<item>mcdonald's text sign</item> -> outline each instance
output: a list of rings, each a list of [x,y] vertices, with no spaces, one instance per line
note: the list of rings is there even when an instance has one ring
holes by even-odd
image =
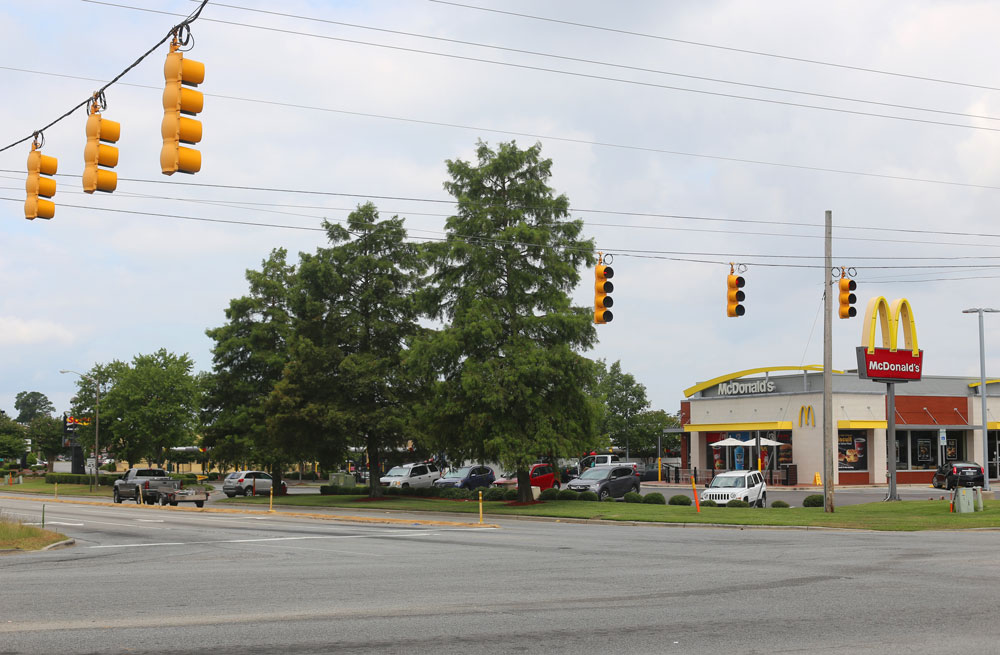
[[[923,351],[919,350],[915,356],[911,350],[894,350],[887,348],[875,348],[873,352],[864,346],[859,346],[857,350],[859,376],[864,379],[886,382],[896,382],[919,381],[921,377],[923,360]]]

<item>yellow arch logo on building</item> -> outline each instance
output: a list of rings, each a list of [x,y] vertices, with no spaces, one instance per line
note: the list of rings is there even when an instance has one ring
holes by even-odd
[[[877,324],[881,326],[882,347],[887,348],[894,352],[898,350],[898,327],[902,320],[902,325],[905,348],[912,351],[914,357],[919,356],[919,351],[913,311],[909,301],[905,298],[897,298],[890,304],[883,295],[869,300],[863,324],[862,340],[861,345],[866,348],[869,354],[875,354],[875,335]]]
[[[800,407],[799,414],[799,427],[809,427],[810,425],[815,428],[815,413],[813,407],[810,405],[804,405]]]

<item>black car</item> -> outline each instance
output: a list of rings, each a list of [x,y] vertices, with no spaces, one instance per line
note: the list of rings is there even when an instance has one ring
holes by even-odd
[[[964,487],[984,486],[984,470],[978,463],[957,461],[948,463],[938,467],[932,479],[932,485],[936,488],[953,489],[957,486]]]

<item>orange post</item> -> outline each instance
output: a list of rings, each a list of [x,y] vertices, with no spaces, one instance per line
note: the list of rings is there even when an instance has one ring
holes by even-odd
[[[692,485],[693,494],[696,507],[696,512],[700,514],[700,505],[694,476],[692,475],[691,479]]]
[[[483,494],[481,490],[478,492],[479,506],[479,523],[482,524],[483,522]]]

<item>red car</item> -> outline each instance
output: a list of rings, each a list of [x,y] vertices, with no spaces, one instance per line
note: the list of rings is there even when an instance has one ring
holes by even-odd
[[[559,490],[561,484],[551,464],[540,463],[532,465],[529,473],[530,481],[530,486],[536,486],[543,490],[554,487]],[[494,482],[494,486],[502,487],[517,488],[518,484],[516,471],[503,473],[503,476]]]

